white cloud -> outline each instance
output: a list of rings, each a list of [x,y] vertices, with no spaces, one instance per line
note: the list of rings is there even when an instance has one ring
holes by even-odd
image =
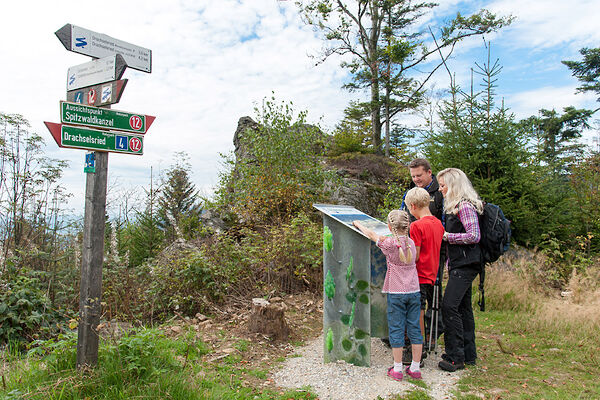
[[[302,22],[292,1],[260,0],[230,0],[128,1],[106,0],[101,4],[68,0],[46,1],[21,0],[4,3],[0,15],[0,38],[4,58],[0,64],[0,112],[21,113],[31,121],[33,129],[45,137],[49,157],[71,160],[71,166],[66,172],[64,183],[74,195],[72,206],[77,213],[82,213],[85,178],[83,171],[84,150],[57,149],[42,122],[59,120],[59,100],[65,98],[65,80],[67,67],[88,61],[86,57],[66,51],[53,34],[66,23],[73,23],[153,50],[153,70],[151,75],[129,69],[124,75],[130,80],[121,101],[113,108],[154,115],[158,118],[145,138],[145,154],[141,157],[113,154],[109,158],[109,177],[123,186],[148,185],[151,165],[156,173],[170,165],[173,151],[186,151],[190,156],[195,184],[204,190],[217,183],[218,153],[233,150],[232,140],[239,116],[252,115],[254,104],[274,92],[277,99],[293,101],[297,109],[308,109],[311,121],[317,121],[322,115],[325,127],[333,127],[350,99],[358,96],[339,89],[347,74],[339,66],[339,58],[334,57],[316,67],[309,55],[318,54],[323,45],[320,36]],[[599,10],[595,1],[550,2],[537,0],[522,2],[514,0],[476,1],[442,0],[431,18],[435,19],[453,16],[458,10],[471,12],[485,6],[501,14],[514,13],[518,18],[513,25],[494,36],[499,53],[513,50],[522,56],[522,62],[505,65],[507,80],[526,69],[532,76],[506,102],[514,110],[529,115],[538,109],[582,104],[583,95],[574,96],[574,87],[548,86],[548,82],[539,82],[536,73],[561,68],[560,59],[577,58],[577,50],[587,45],[596,47],[600,41]],[[460,82],[469,82],[469,68],[484,55],[481,38],[475,38],[460,45],[451,64]],[[434,79],[439,88],[448,87],[448,77],[443,70]]]
[[[572,86],[562,87],[547,86],[531,90],[523,91],[506,97],[506,104],[515,114],[519,118],[525,118],[533,115],[537,115],[538,110],[543,109],[554,109],[560,113],[564,107],[571,106],[578,108],[587,108],[592,107],[596,97],[588,93],[589,94],[575,94]]]
[[[66,1],[50,2],[13,2],[3,6],[0,34],[3,39],[3,50],[14,62],[0,64],[3,94],[0,99],[0,111],[21,113],[32,122],[33,128],[47,140],[49,156],[71,160],[71,166],[66,172],[64,183],[75,195],[73,205],[83,211],[84,176],[82,171],[84,150],[57,149],[41,121],[58,121],[58,100],[64,99],[66,68],[87,61],[86,57],[67,52],[53,35],[64,23],[71,23],[152,49],[153,53],[152,75],[130,70],[124,74],[130,80],[120,103],[112,108],[155,115],[157,119],[145,138],[145,154],[141,157],[111,154],[109,164],[109,176],[119,177],[123,185],[137,184],[146,186],[149,182],[150,166],[168,166],[174,151],[185,151],[190,155],[195,183],[204,190],[217,183],[218,153],[230,152],[238,118],[253,114],[254,103],[274,92],[278,100],[292,100],[299,109],[310,109],[313,122],[324,116],[326,125],[333,125],[341,115],[350,95],[340,90],[344,75],[340,73],[337,60],[316,67],[307,54],[316,53],[323,45],[313,32],[301,22],[294,5],[271,1],[188,1],[182,2],[136,1],[124,2],[108,0],[100,7],[92,3]]]

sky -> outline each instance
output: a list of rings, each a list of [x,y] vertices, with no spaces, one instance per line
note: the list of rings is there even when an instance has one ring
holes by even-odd
[[[31,124],[31,130],[44,137],[48,157],[69,161],[62,184],[73,195],[66,206],[75,214],[83,214],[85,186],[84,162],[85,150],[59,148],[42,122],[60,122],[59,101],[66,99],[67,68],[92,60],[86,56],[67,51],[53,33],[69,23],[152,50],[152,74],[127,69],[124,75],[129,81],[119,104],[112,105],[114,109],[156,116],[156,120],[144,137],[144,156],[109,154],[109,199],[115,204],[120,194],[149,186],[151,170],[154,178],[171,165],[176,152],[187,152],[192,169],[192,180],[203,195],[210,195],[218,181],[218,173],[224,170],[221,155],[233,151],[233,137],[239,117],[255,115],[254,108],[273,95],[279,101],[292,102],[296,110],[307,110],[309,122],[320,123],[324,130],[331,132],[351,99],[365,98],[362,93],[350,93],[340,88],[348,79],[348,72],[340,67],[341,58],[331,57],[321,64],[314,58],[325,46],[320,34],[304,24],[293,1],[263,0],[142,0],[92,2],[19,0],[3,3],[0,13],[0,112],[22,114]],[[513,15],[516,19],[510,26],[485,37],[491,44],[491,60],[498,58],[503,68],[498,80],[497,94],[518,119],[534,115],[542,108],[560,110],[566,106],[598,108],[594,95],[574,93],[578,82],[560,60],[580,60],[579,48],[600,46],[600,10],[597,0],[548,1],[544,0],[516,0],[474,1],[440,0],[438,6],[420,22],[422,27],[431,26],[434,30],[460,12],[466,16],[484,7],[500,15]],[[468,85],[471,68],[486,61],[487,54],[482,37],[464,41],[455,52],[449,66],[463,88]],[[448,88],[449,80],[446,71],[439,71],[430,82],[438,89]],[[402,116],[407,122],[416,123],[415,116]],[[592,144],[593,131],[583,139]]]

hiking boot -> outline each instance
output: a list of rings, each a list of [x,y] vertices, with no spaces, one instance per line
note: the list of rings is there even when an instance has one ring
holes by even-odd
[[[403,377],[403,373],[394,371],[394,367],[390,367],[387,372],[387,375],[393,379],[397,381],[402,381]]]
[[[442,359],[444,360],[440,361],[438,365],[440,369],[450,372],[454,372],[460,369],[464,369],[466,367],[465,366],[464,362],[458,362],[458,363],[453,361]]]
[[[465,360],[464,364],[467,365],[475,366],[476,364],[476,359],[472,360]],[[442,359],[447,361],[451,361],[447,354],[443,353],[441,356]]]
[[[421,372],[420,371],[412,372],[410,369],[410,367],[407,367],[405,371],[410,377],[417,380],[421,380],[422,378]]]

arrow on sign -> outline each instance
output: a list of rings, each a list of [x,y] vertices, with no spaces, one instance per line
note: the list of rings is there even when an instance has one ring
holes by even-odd
[[[102,84],[90,86],[74,90],[67,91],[67,101],[86,105],[97,106],[115,104],[119,102],[125,87],[128,81],[127,79],[122,79],[109,82]],[[92,104],[87,103],[88,95],[91,90],[94,90],[101,95],[96,97],[96,101]]]
[[[129,67],[135,69],[145,72],[150,73],[152,68],[152,51],[148,49],[126,42],[113,38],[107,35],[95,32],[71,24],[67,24],[54,33],[67,50],[97,58],[102,58],[110,55],[121,54],[126,61]]]
[[[44,122],[58,146],[62,148],[69,148],[127,154],[139,155],[143,155],[143,135],[138,135],[77,127],[54,123]]]
[[[120,79],[122,76],[127,66],[124,59],[120,54],[114,55],[71,67],[68,70],[67,91],[73,90],[85,87]]]

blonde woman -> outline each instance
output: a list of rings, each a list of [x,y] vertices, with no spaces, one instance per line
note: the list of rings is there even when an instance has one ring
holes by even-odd
[[[448,269],[448,280],[442,302],[442,316],[444,324],[444,334],[445,352],[438,366],[443,370],[451,372],[464,368],[466,364],[475,365],[477,356],[475,341],[475,325],[471,300],[471,289],[473,280],[481,270],[481,253],[479,245],[480,237],[479,216],[483,211],[483,204],[464,172],[456,168],[449,168],[437,173],[440,190],[444,197],[445,231],[443,238],[447,243]]]
[[[409,215],[404,211],[392,210],[387,217],[388,227],[392,233],[392,237],[381,236],[364,226],[358,220],[352,223],[370,239],[374,241],[386,257],[387,269],[382,292],[387,294],[387,312],[389,331],[389,338],[394,361],[394,365],[388,369],[387,374],[393,379],[399,381],[403,379],[403,370],[402,355],[405,344],[405,331],[407,331],[412,347],[412,361],[405,371],[409,376],[415,379],[421,379],[420,364],[423,340],[419,323],[420,311],[420,290],[416,264],[417,254],[414,242],[408,237]]]

